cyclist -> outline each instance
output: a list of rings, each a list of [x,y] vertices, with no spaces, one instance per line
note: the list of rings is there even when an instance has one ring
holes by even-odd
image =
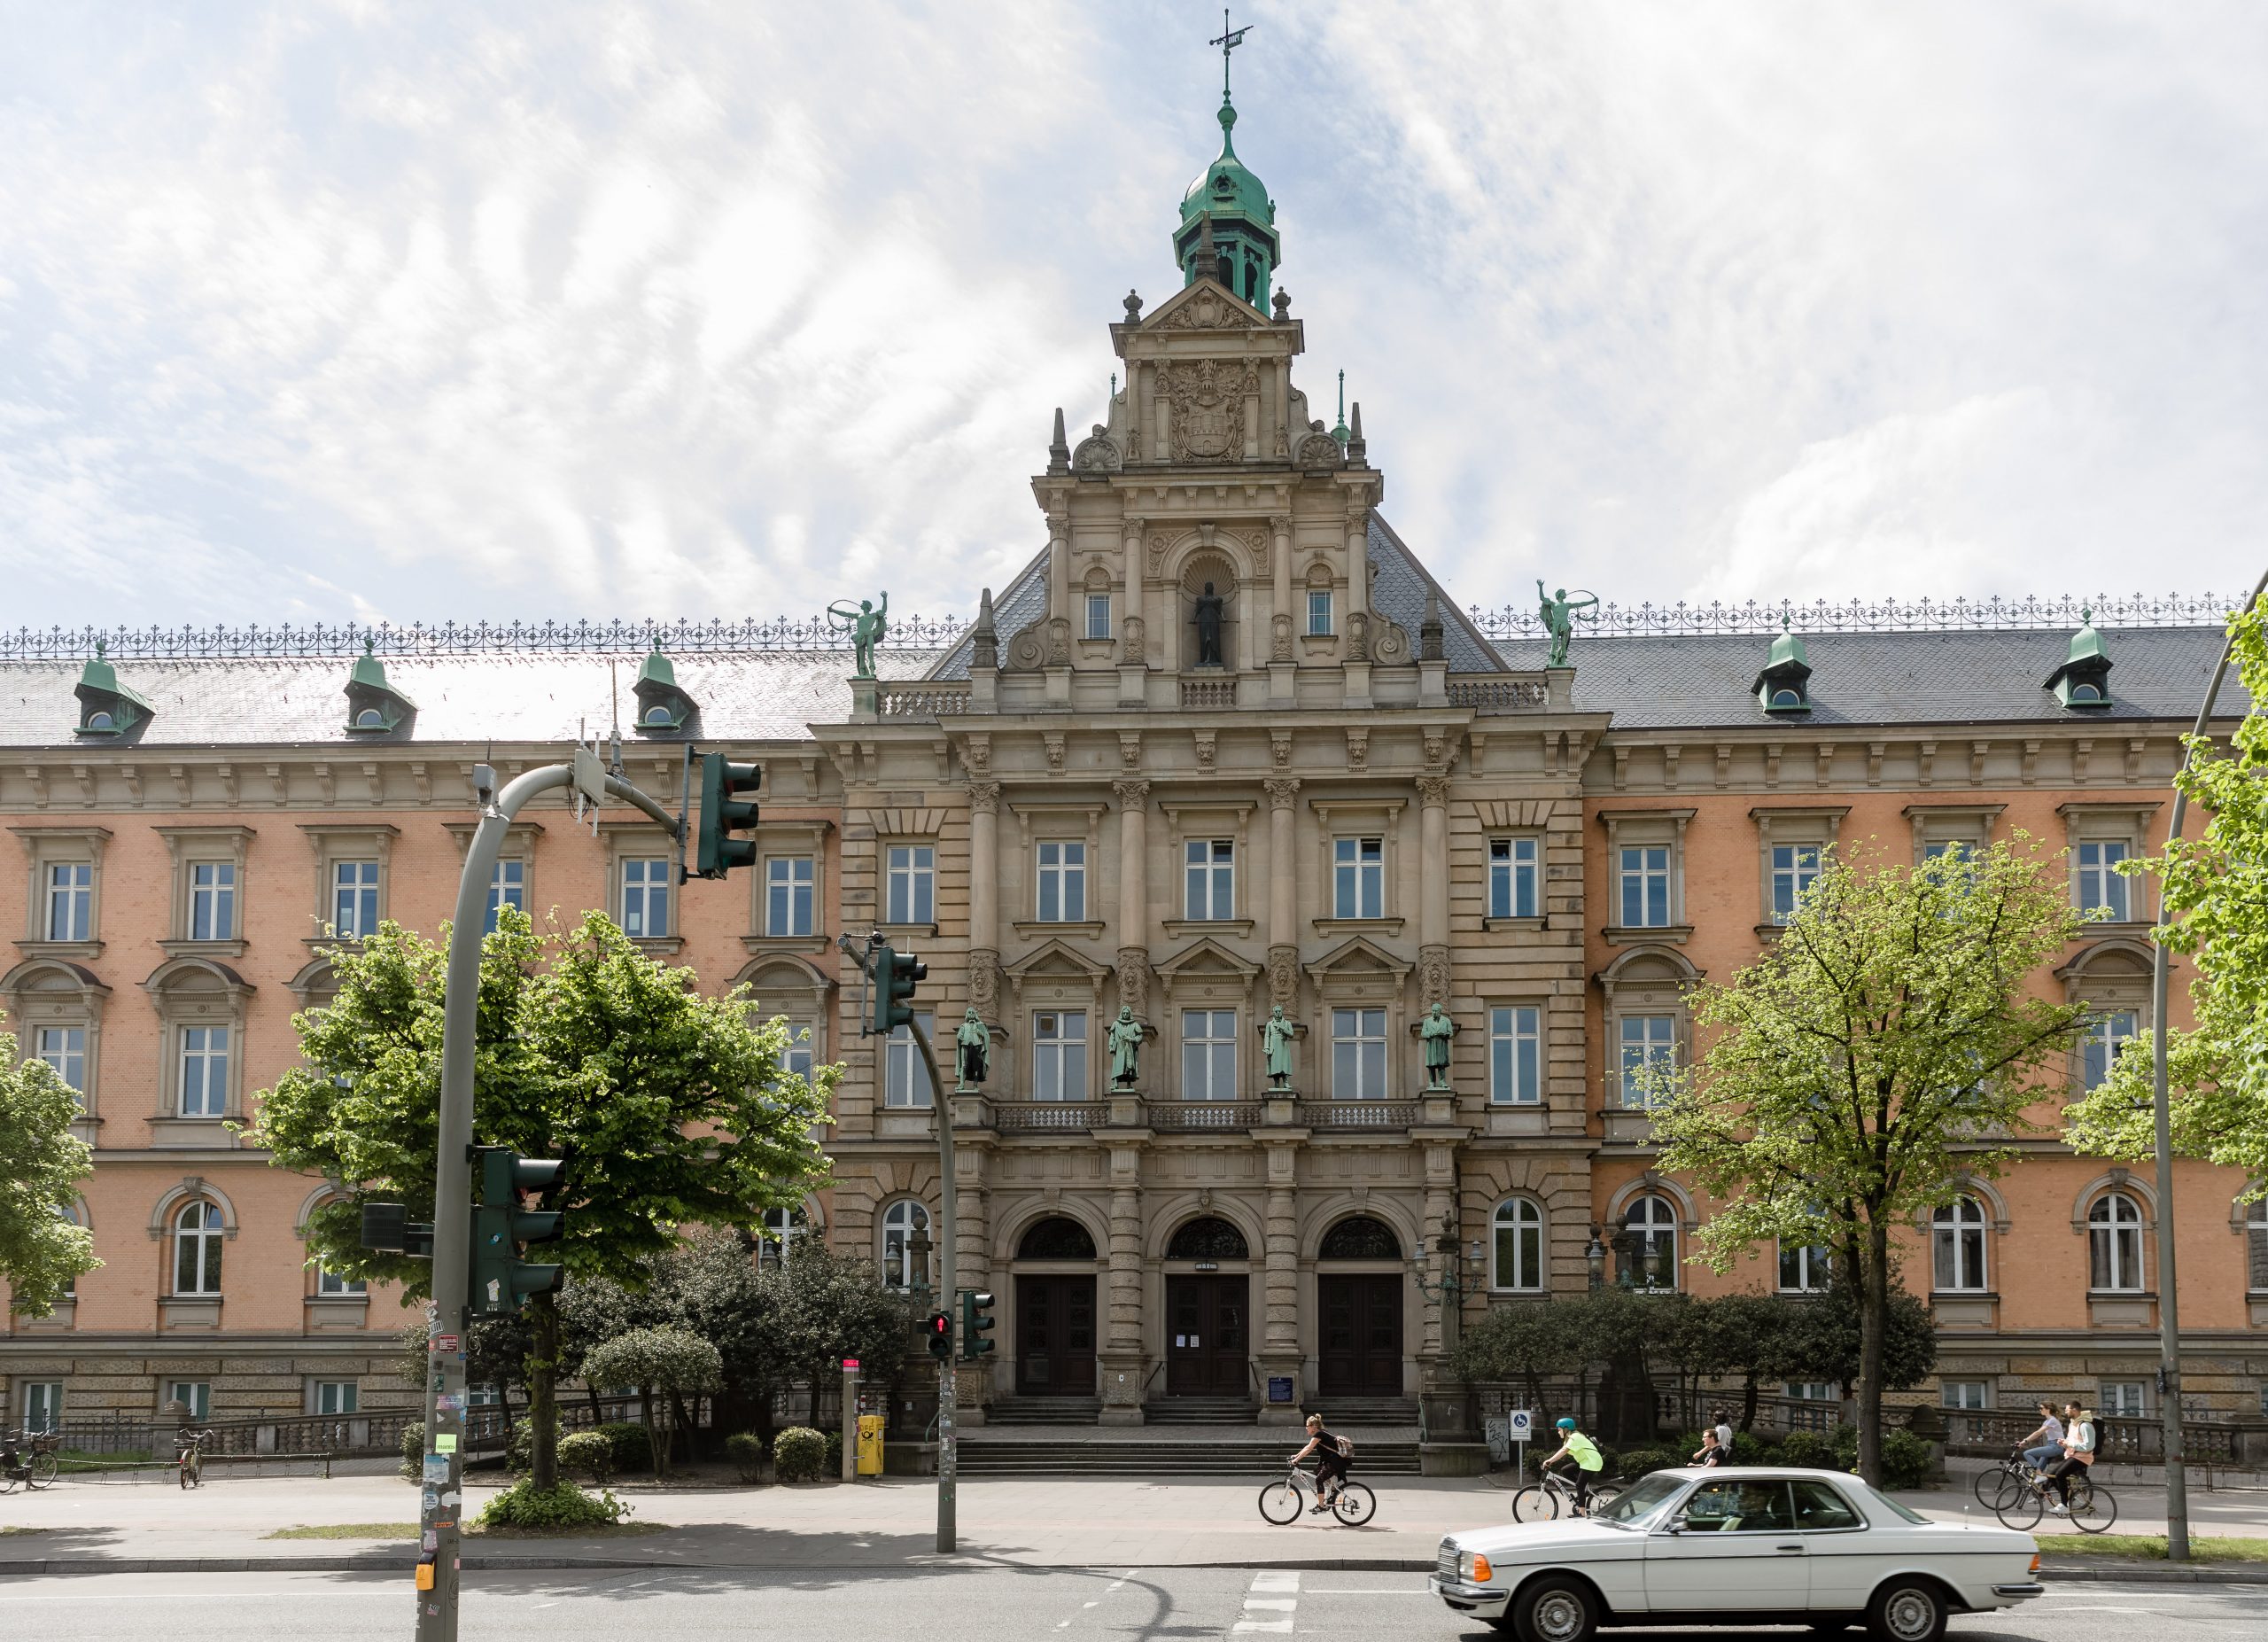
[[[1576,1420],[1562,1416],[1555,1424],[1562,1438],[1561,1446],[1542,1462],[1542,1469],[1573,1482],[1577,1513],[1587,1514],[1589,1504],[1591,1479],[1603,1470],[1604,1458],[1594,1443],[1578,1429]]]
[[[2061,1454],[2065,1428],[2051,1403],[2043,1401],[2036,1405],[2041,1419],[2040,1425],[2019,1443],[2023,1461],[2036,1470],[2043,1469]]]
[[[1309,1441],[1291,1459],[1293,1465],[1313,1453],[1317,1460],[1316,1485],[1318,1502],[1310,1508],[1310,1515],[1330,1511],[1338,1498],[1338,1482],[1348,1475],[1352,1462],[1342,1451],[1338,1438],[1327,1432],[1320,1414],[1310,1414],[1304,1422]]]
[[[2052,1464],[2047,1475],[2059,1494],[2059,1503],[2047,1507],[2052,1515],[2070,1516],[2071,1481],[2075,1475],[2084,1475],[2094,1461],[2099,1436],[2093,1412],[2074,1402],[2066,1405],[2066,1432],[2061,1443],[2063,1457]]]

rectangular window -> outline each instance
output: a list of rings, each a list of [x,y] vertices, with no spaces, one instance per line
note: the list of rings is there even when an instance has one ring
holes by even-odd
[[[1037,866],[1037,920],[1046,922],[1077,922],[1085,919],[1085,844],[1074,842],[1043,842],[1036,845]]]
[[[468,1407],[496,1406],[501,1403],[501,1394],[500,1389],[494,1384],[475,1386],[468,1385],[466,1391],[466,1403]]]
[[[1790,1399],[1817,1402],[1835,1402],[1840,1400],[1839,1389],[1833,1381],[1786,1381],[1784,1394]]]
[[[229,1027],[190,1027],[182,1029],[179,1115],[185,1117],[218,1117],[226,1114]]]
[[[1342,919],[1375,919],[1383,918],[1383,843],[1379,837],[1351,837],[1334,839],[1334,916]]]
[[[378,921],[378,883],[379,863],[374,860],[336,861],[333,865],[331,916],[332,933],[341,940],[360,940],[376,933]]]
[[[166,1402],[180,1402],[186,1407],[189,1418],[200,1421],[209,1419],[211,1404],[209,1381],[170,1381],[166,1385]]]
[[[1541,1008],[1537,1006],[1494,1007],[1490,1012],[1490,1100],[1495,1104],[1526,1104],[1540,1102],[1542,1097]]]
[[[927,1109],[932,1105],[932,1087],[919,1047],[907,1026],[896,1027],[886,1046],[885,1091],[886,1106],[895,1109]],[[933,1017],[928,1012],[916,1012],[925,1035],[932,1032]]]
[[[57,941],[86,941],[91,938],[91,904],[92,865],[86,863],[51,864],[48,869],[46,939]]]
[[[783,1070],[809,1082],[815,1067],[812,1030],[808,1023],[790,1022],[788,1026],[788,1042],[782,1061]]]
[[[507,905],[524,913],[526,909],[526,863],[519,860],[501,860],[495,864],[487,894],[485,914],[485,930],[493,931],[496,929],[500,909]]]
[[[2109,921],[2126,922],[2130,917],[2129,881],[2117,871],[2117,864],[2128,859],[2129,848],[2124,842],[2081,842],[2077,845],[2078,904],[2081,910],[2094,913]]]
[[[2098,1088],[2108,1078],[2114,1061],[2124,1046],[2138,1036],[2138,1013],[2133,1010],[2109,1010],[2090,1021],[2083,1039],[2084,1080],[2086,1090]]]
[[[671,935],[671,879],[673,863],[664,858],[632,858],[622,860],[623,933],[633,938],[662,938]]]
[[[1340,1101],[1380,1100],[1386,1096],[1386,1013],[1384,1009],[1356,1008],[1332,1010],[1332,1099]]]
[[[810,937],[815,930],[815,862],[811,856],[770,857],[765,861],[766,888],[765,933],[772,937]]]
[[[1533,837],[1495,838],[1489,841],[1488,915],[1493,918],[1526,918],[1539,916],[1539,839]]]
[[[359,1411],[359,1389],[356,1381],[319,1381],[315,1388],[315,1412],[319,1415],[352,1415]]]
[[[1083,1010],[1043,1011],[1033,1016],[1032,1077],[1031,1099],[1036,1101],[1082,1101],[1086,1098],[1087,1014]]]
[[[1978,1380],[1950,1380],[1941,1382],[1941,1405],[1947,1409],[1969,1411],[1979,1411],[1990,1408],[1990,1381]]]
[[[82,1093],[86,1086],[86,1030],[79,1027],[43,1027],[36,1030],[35,1050],[38,1058],[46,1063],[67,1086]]]
[[[1332,631],[1332,592],[1323,589],[1309,591],[1307,597],[1307,633],[1310,635],[1329,635]]]
[[[1223,1101],[1237,1099],[1237,1016],[1234,1010],[1184,1010],[1182,1015],[1183,1074],[1181,1093],[1184,1099]]]
[[[189,938],[192,940],[226,941],[234,939],[237,879],[236,868],[232,862],[203,862],[191,864]]]
[[[1184,844],[1184,917],[1193,921],[1223,921],[1234,918],[1234,844],[1232,839],[1190,840]]]
[[[361,1280],[346,1278],[318,1266],[316,1277],[316,1293],[322,1296],[352,1297],[367,1295],[367,1284]]]
[[[1669,1015],[1624,1015],[1619,1021],[1619,1084],[1621,1104],[1625,1109],[1643,1109],[1650,1106],[1656,1092],[1651,1086],[1649,1073],[1674,1065],[1676,1018]]]
[[[1824,1245],[1794,1246],[1783,1242],[1778,1249],[1779,1288],[1783,1293],[1814,1293],[1824,1291],[1828,1285],[1829,1269],[1829,1251]]]
[[[1771,847],[1771,873],[1772,913],[1774,922],[1786,923],[1793,914],[1801,898],[1816,878],[1820,870],[1821,850],[1818,844],[1782,844]]]
[[[2101,1383],[2096,1411],[2104,1417],[2140,1418],[2148,1412],[2145,1405],[2147,1381],[2107,1381]]]
[[[1090,639],[1107,639],[1111,634],[1111,597],[1107,594],[1087,595],[1085,636]]]
[[[1628,928],[1666,927],[1670,924],[1669,849],[1667,845],[1627,846],[1619,851],[1619,899],[1621,926]]]
[[[19,1381],[18,1386],[24,1430],[27,1435],[57,1431],[61,1426],[63,1385],[62,1381]]]
[[[934,922],[934,845],[894,845],[888,848],[886,859],[886,922],[894,925],[926,925]]]

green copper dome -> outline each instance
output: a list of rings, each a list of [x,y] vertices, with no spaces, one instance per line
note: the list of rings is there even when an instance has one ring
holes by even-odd
[[[1220,155],[1190,184],[1182,202],[1173,245],[1186,285],[1202,278],[1215,278],[1258,309],[1268,310],[1270,287],[1280,258],[1280,243],[1274,226],[1274,207],[1263,183],[1237,158],[1231,138],[1238,114],[1225,95],[1217,113],[1223,134]]]
[[[1238,116],[1232,105],[1224,101],[1217,114],[1223,133],[1220,156],[1194,179],[1186,190],[1180,210],[1184,225],[1194,224],[1197,218],[1209,211],[1218,222],[1225,216],[1239,216],[1264,227],[1273,226],[1273,205],[1262,181],[1243,164],[1233,150],[1231,133]]]

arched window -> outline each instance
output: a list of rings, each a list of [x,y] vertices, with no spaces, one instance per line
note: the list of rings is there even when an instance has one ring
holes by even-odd
[[[1017,1259],[1091,1261],[1097,1257],[1096,1244],[1085,1226],[1065,1216],[1052,1216],[1039,1220],[1027,1230],[1018,1243]]]
[[[1986,1216],[1981,1205],[1972,1197],[1964,1196],[1937,1209],[1932,1215],[1932,1253],[1933,1288],[1938,1292],[1983,1292],[1987,1287],[1985,1249]]]
[[[1632,1240],[1627,1276],[1632,1287],[1652,1291],[1672,1291],[1678,1288],[1677,1239],[1677,1216],[1674,1205],[1663,1196],[1648,1193],[1633,1200],[1624,1211],[1622,1226]]]
[[[758,1269],[776,1269],[792,1252],[796,1242],[810,1232],[808,1216],[803,1208],[778,1208],[765,1210],[762,1218],[757,1250]]]
[[[2090,1288],[2099,1291],[2138,1292],[2144,1288],[2141,1248],[2142,1215],[2132,1197],[2121,1192],[2109,1192],[2098,1199],[2088,1212]]]
[[[222,1215],[217,1205],[201,1200],[193,1202],[182,1210],[175,1221],[175,1248],[174,1294],[177,1296],[215,1296],[220,1295],[224,1233]]]
[[[929,1233],[929,1218],[924,1206],[910,1199],[901,1199],[887,1206],[882,1219],[882,1265],[885,1286],[901,1291],[916,1287],[934,1287],[934,1249],[928,1249],[917,1268],[908,1251],[917,1232],[926,1240]]]
[[[1227,1221],[1213,1217],[1201,1217],[1184,1223],[1174,1233],[1166,1253],[1169,1259],[1216,1260],[1248,1258],[1248,1249],[1244,1235]]]
[[[1517,1196],[1497,1205],[1493,1217],[1493,1261],[1490,1281],[1492,1288],[1509,1291],[1539,1291],[1544,1288],[1543,1218],[1540,1207],[1531,1200]]]
[[[1321,1241],[1319,1257],[1324,1259],[1369,1260],[1399,1260],[1402,1255],[1398,1239],[1391,1229],[1372,1217],[1358,1216],[1340,1221],[1327,1231]]]

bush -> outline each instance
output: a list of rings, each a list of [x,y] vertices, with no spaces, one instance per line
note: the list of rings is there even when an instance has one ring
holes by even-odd
[[[1751,1431],[1736,1429],[1732,1439],[1729,1463],[1744,1466],[1767,1464],[1768,1447],[1765,1441]],[[1699,1436],[1696,1433],[1693,1448],[1688,1452],[1697,1451],[1700,1444]]]
[[[531,1417],[522,1416],[513,1420],[506,1447],[506,1467],[515,1475],[526,1475],[532,1467],[532,1453],[533,1433]],[[554,1425],[555,1443],[558,1437],[555,1416]]]
[[[743,1484],[754,1484],[760,1481],[760,1468],[765,1453],[761,1437],[752,1432],[735,1432],[725,1438],[724,1449],[727,1459],[733,1463]]]
[[[1934,1467],[1930,1443],[1905,1428],[1885,1426],[1882,1439],[1883,1486],[1895,1490],[1919,1488],[1930,1479]],[[1855,1425],[1838,1426],[1833,1438],[1833,1467],[1854,1471],[1857,1465],[1858,1433]]]
[[[580,1431],[563,1436],[558,1444],[558,1460],[563,1470],[577,1472],[589,1477],[594,1485],[603,1485],[615,1471],[612,1444],[602,1431],[594,1429]]]
[[[827,1440],[819,1432],[805,1428],[789,1428],[777,1434],[773,1446],[776,1476],[782,1482],[808,1482],[821,1480],[826,1475]]]
[[[594,1433],[605,1438],[610,1445],[612,1468],[616,1474],[625,1475],[633,1471],[650,1470],[652,1466],[652,1448],[649,1435],[641,1422],[608,1422],[596,1427]]]
[[[405,1423],[400,1435],[400,1474],[405,1479],[414,1482],[422,1482],[424,1428],[423,1420]]]
[[[1687,1454],[1665,1446],[1627,1449],[1621,1457],[1620,1477],[1634,1480],[1651,1472],[1678,1467],[1687,1463]]]
[[[1836,1443],[1819,1432],[1798,1428],[1788,1433],[1773,1452],[1768,1463],[1788,1466],[1819,1468],[1846,1468],[1839,1463]],[[1852,1457],[1855,1461],[1855,1428],[1844,1428],[1853,1430]]]
[[[595,1496],[565,1482],[542,1490],[524,1480],[492,1498],[475,1523],[482,1530],[501,1528],[555,1530],[614,1526],[626,1520],[632,1508],[608,1490]]]

